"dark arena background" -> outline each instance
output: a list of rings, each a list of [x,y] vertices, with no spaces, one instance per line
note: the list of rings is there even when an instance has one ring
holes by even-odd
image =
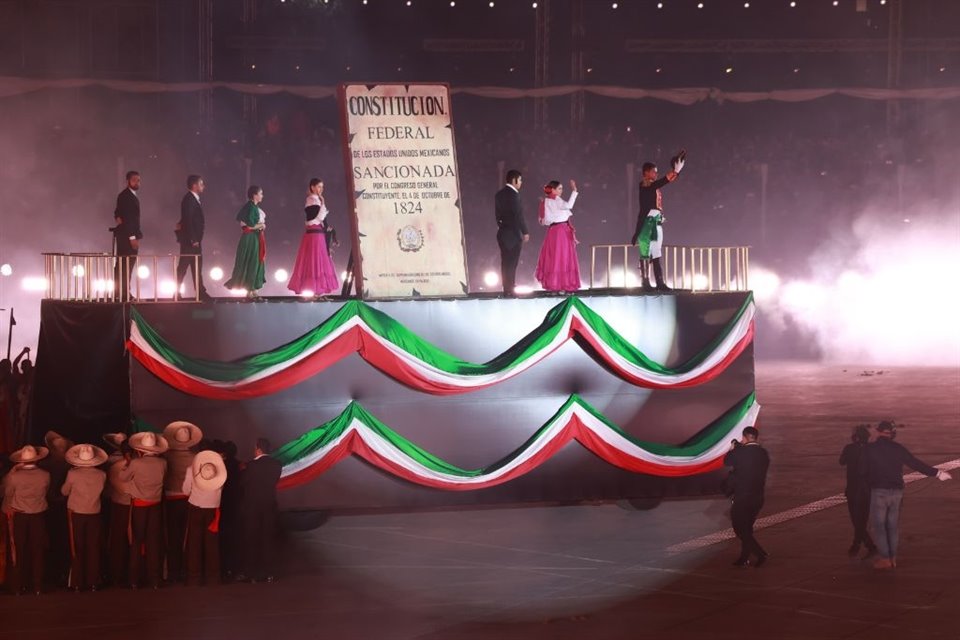
[[[28,550],[14,545],[16,514],[0,520],[0,638],[165,637],[446,639],[581,638],[842,638],[955,639],[960,482],[939,482],[907,467],[895,566],[881,567],[852,548],[846,469],[836,463],[856,424],[898,423],[897,441],[942,474],[960,466],[960,2],[941,0],[0,0],[0,179],[0,333],[7,342],[0,369],[0,478],[14,476],[10,454],[58,435],[99,445],[104,432],[158,431],[177,419],[197,424],[208,439],[236,443],[239,461],[251,461],[257,436],[270,438],[282,471],[271,583],[235,583],[225,561],[223,586],[183,586],[166,563],[159,591],[110,586],[97,593],[68,593],[73,520],[58,487],[50,486],[41,598],[21,593],[11,582]],[[368,296],[351,281],[375,257],[362,225],[353,136],[338,96],[355,86],[449,87],[449,113],[465,264],[455,295]],[[756,531],[770,558],[738,568],[724,455],[746,425],[756,425],[771,461]],[[569,293],[543,291],[534,274],[549,229],[536,223],[544,184],[577,182],[575,222],[581,287]],[[682,174],[662,188],[667,292],[643,288],[634,243],[642,165],[653,161],[664,176],[681,148],[687,152]],[[335,270],[344,287],[323,297],[287,290],[301,241],[308,181],[322,179]],[[266,282],[257,301],[227,287],[238,244],[238,214],[252,184],[261,186],[266,220]],[[503,295],[494,198],[510,168],[522,172],[521,200],[531,239],[522,246],[515,296]],[[113,211],[129,170],[140,171],[141,241],[128,300],[114,300]],[[175,283],[181,199],[191,173],[204,179],[203,275],[211,300]],[[419,251],[418,238],[390,231],[391,249]],[[220,540],[249,552],[228,516]]]

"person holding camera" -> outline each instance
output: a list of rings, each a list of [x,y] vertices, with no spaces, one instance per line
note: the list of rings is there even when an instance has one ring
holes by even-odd
[[[899,517],[904,488],[903,465],[930,477],[936,476],[941,482],[953,478],[948,472],[939,470],[917,459],[901,444],[894,442],[898,426],[892,421],[881,421],[876,429],[876,440],[866,448],[867,474],[870,490],[870,515],[871,525],[878,551],[874,564],[875,569],[886,570],[897,567],[897,551],[899,535]]]
[[[729,451],[724,458],[724,466],[731,467],[732,491],[731,519],[734,532],[741,543],[741,553],[733,565],[743,567],[752,565],[759,568],[766,562],[768,555],[755,538],[753,530],[756,519],[763,505],[766,477],[769,466],[769,454],[758,442],[759,432],[754,426],[743,428],[741,441],[733,440]],[[751,563],[751,555],[757,558]]]

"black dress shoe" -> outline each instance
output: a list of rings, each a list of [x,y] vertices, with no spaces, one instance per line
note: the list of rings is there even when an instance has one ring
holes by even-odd
[[[745,567],[750,565],[749,558],[739,558],[733,562],[731,566],[740,567]]]

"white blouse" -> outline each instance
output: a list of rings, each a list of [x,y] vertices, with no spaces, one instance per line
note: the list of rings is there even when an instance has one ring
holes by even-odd
[[[544,215],[543,224],[548,225],[565,222],[573,215],[573,207],[578,195],[578,191],[573,191],[570,196],[569,200],[565,201],[560,197],[544,199]]]
[[[328,214],[328,210],[325,205],[325,202],[318,196],[314,194],[310,194],[306,199],[305,208],[313,206],[319,206],[320,208],[318,215],[311,219],[306,221],[306,226],[314,226],[319,225],[324,221]]]

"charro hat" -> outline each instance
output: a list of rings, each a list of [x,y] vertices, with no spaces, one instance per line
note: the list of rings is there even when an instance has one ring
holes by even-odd
[[[102,436],[104,442],[116,450],[120,450],[123,443],[127,438],[126,434],[119,432],[117,433],[107,433]]]
[[[75,444],[72,441],[55,431],[51,430],[45,434],[44,439],[46,446],[55,453],[62,455],[71,447]]]
[[[227,477],[227,470],[221,455],[211,450],[204,450],[194,456],[191,469],[193,485],[202,490],[214,491],[223,487]]]
[[[105,463],[108,459],[107,453],[102,449],[93,445],[87,444],[80,444],[72,447],[66,452],[65,457],[66,461],[70,464],[77,467],[94,467]]]
[[[169,445],[167,441],[163,436],[148,431],[134,434],[128,440],[129,446],[133,449],[140,452],[150,454],[161,454],[165,452],[169,449]]]
[[[10,460],[15,463],[21,463],[30,464],[35,463],[44,458],[50,453],[48,447],[35,447],[31,445],[27,445],[16,451],[10,455]]]
[[[196,445],[202,440],[203,436],[201,429],[194,424],[184,421],[176,421],[167,425],[164,429],[163,435],[167,440],[171,449],[178,450],[186,450]]]
[[[878,432],[895,432],[900,425],[891,420],[885,420],[880,422],[876,428]]]

